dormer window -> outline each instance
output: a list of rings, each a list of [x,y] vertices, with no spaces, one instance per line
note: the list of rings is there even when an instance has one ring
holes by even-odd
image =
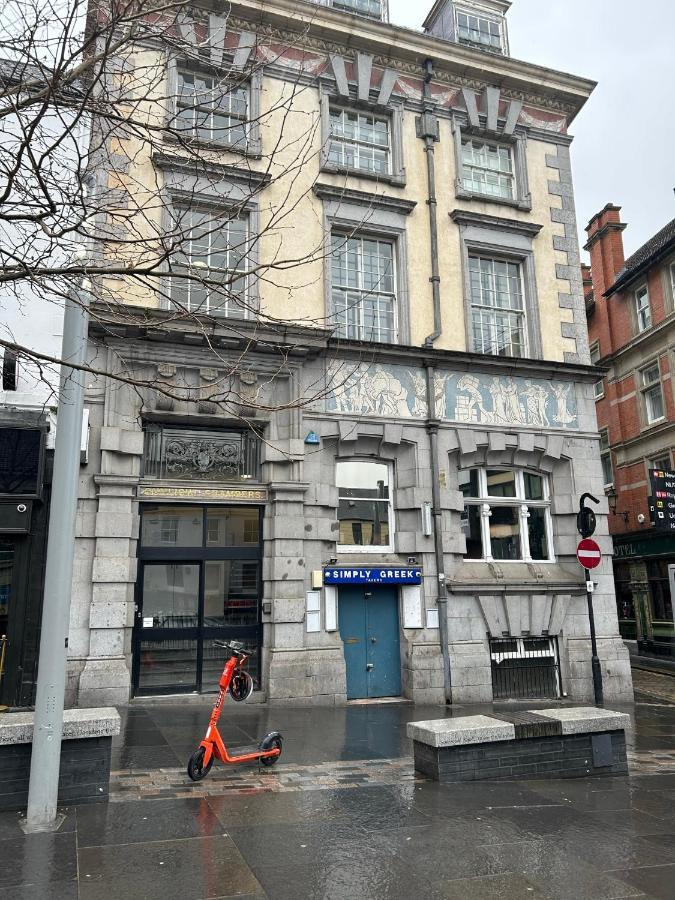
[[[333,8],[340,10],[354,13],[381,21],[384,19],[384,4],[383,0],[332,0],[331,4]]]
[[[498,53],[503,53],[502,32],[499,21],[485,16],[464,12],[457,10],[457,33],[459,42],[465,44]]]

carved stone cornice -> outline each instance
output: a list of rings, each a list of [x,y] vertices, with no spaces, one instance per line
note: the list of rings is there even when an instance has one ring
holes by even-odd
[[[329,200],[339,203],[352,203],[363,206],[386,210],[403,215],[409,215],[417,205],[417,202],[396,196],[390,196],[378,194],[318,182],[313,185],[313,190],[318,199]]]

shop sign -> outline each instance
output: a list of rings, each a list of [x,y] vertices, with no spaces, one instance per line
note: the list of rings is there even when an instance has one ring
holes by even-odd
[[[244,489],[181,488],[140,486],[138,492],[138,496],[145,499],[161,499],[203,501],[265,502],[267,498],[266,490]]]
[[[384,585],[420,585],[422,581],[422,569],[417,567],[388,567],[371,566],[367,567],[332,567],[324,569],[324,585],[365,585],[369,584]]]
[[[652,490],[652,496],[650,500],[650,510],[655,528],[661,531],[675,532],[675,472],[660,470],[650,470],[650,478]]]

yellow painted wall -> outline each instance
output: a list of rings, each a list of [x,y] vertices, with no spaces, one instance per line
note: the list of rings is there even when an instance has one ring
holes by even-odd
[[[249,160],[231,152],[215,151],[207,153],[217,162],[269,172],[273,180],[258,199],[261,211],[260,261],[262,265],[260,292],[262,317],[324,327],[326,323],[325,273],[329,262],[323,229],[323,203],[311,190],[315,181],[415,200],[417,205],[406,221],[408,273],[399,273],[399,284],[408,284],[411,342],[419,347],[433,328],[427,176],[424,144],[415,134],[415,111],[405,110],[403,116],[405,187],[378,185],[369,179],[320,172],[321,140],[319,88],[264,76],[261,109],[262,158]],[[561,322],[572,321],[572,311],[560,309],[557,294],[569,291],[568,283],[556,279],[556,263],[566,264],[566,255],[553,249],[553,235],[564,235],[564,226],[551,223],[550,209],[561,205],[560,198],[548,193],[549,181],[558,179],[558,170],[546,166],[546,155],[555,150],[551,143],[529,140],[527,146],[528,179],[533,205],[531,213],[489,202],[457,200],[455,196],[456,164],[454,138],[449,120],[440,119],[440,142],[435,144],[443,333],[435,345],[440,349],[467,350],[459,229],[449,217],[456,207],[486,215],[535,222],[543,227],[533,242],[544,355],[549,360],[564,361],[564,352],[574,350],[574,341],[561,337]],[[156,177],[147,147],[129,141],[125,148],[133,162],[127,175],[109,174],[109,187],[133,190],[138,208],[130,227],[148,240],[161,231],[162,211],[142,189],[145,182],[155,187]],[[128,302],[158,306],[157,296],[130,281],[121,291],[119,281],[109,283]],[[144,50],[133,57],[151,72],[153,65],[162,66],[162,56]],[[136,113],[152,117],[165,114],[166,103],[141,104]],[[158,99],[169,93],[166,80],[156,86]],[[133,247],[125,251],[133,257]]]

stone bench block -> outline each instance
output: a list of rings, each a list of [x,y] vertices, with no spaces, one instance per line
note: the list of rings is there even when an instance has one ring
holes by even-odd
[[[63,740],[99,737],[111,737],[120,733],[121,723],[120,717],[116,709],[112,707],[104,708],[74,709],[64,710],[63,733]],[[9,744],[30,743],[33,737],[33,712],[7,713],[0,717],[0,746]]]
[[[61,746],[58,800],[61,804],[105,801],[108,797],[111,760],[112,736],[120,733],[120,717],[113,707],[95,709],[71,709],[64,712],[63,740]],[[0,715],[0,810],[25,809],[27,803],[31,758],[34,714],[30,711]]]
[[[481,715],[433,720],[407,724],[407,736],[418,743],[428,744],[433,747],[445,747],[510,740],[515,737],[515,729],[513,725],[493,718]]]
[[[437,781],[454,782],[532,778],[574,778],[592,775],[622,775],[627,773],[625,729],[630,723],[629,715],[592,707],[578,707],[493,714],[434,720],[407,724],[407,734],[413,741],[415,769]]]
[[[576,707],[544,710],[537,710],[535,714],[560,722],[562,735],[582,734],[623,730],[630,726],[630,717],[626,714],[593,707]]]

